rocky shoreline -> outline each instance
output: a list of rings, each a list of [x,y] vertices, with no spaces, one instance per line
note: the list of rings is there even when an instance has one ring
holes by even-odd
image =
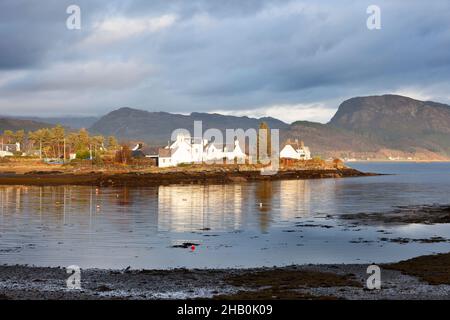
[[[347,221],[352,221],[367,225],[374,224],[378,224],[395,225],[419,223],[422,224],[439,224],[450,223],[450,204],[427,204],[421,205],[398,206],[394,207],[393,210],[386,212],[362,212],[354,214],[342,214],[337,217]]]
[[[236,183],[250,181],[265,181],[287,179],[312,179],[353,177],[370,176],[377,175],[372,173],[366,173],[350,168],[343,168],[341,169],[327,169],[281,170],[275,174],[271,175],[262,175],[259,170],[250,170],[228,169],[197,170],[154,172],[143,172],[139,171],[120,173],[112,173],[95,171],[78,173],[59,171],[32,171],[24,173],[6,172],[0,173],[0,185],[35,185],[40,186],[73,185],[114,186],[134,186],[141,187],[176,184]]]
[[[0,266],[0,299],[54,299],[58,300],[77,299],[129,299],[133,300],[148,299],[303,299],[450,299],[450,294],[450,253],[420,257],[392,264],[381,264],[381,290],[369,290],[366,286],[368,264],[343,264],[313,265],[244,269],[182,269],[160,270],[132,270],[128,268],[123,270],[86,269],[81,271],[81,289],[67,289],[66,281],[69,276],[65,268],[36,267],[16,265],[12,266]]]

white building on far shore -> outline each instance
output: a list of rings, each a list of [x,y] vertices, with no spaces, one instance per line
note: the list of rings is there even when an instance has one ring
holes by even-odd
[[[285,145],[281,151],[280,152],[280,158],[283,159],[306,160],[310,160],[311,158],[311,153],[309,148],[304,145],[303,141],[299,141],[297,138],[295,141],[288,139]]]
[[[20,143],[19,142],[12,144],[6,144],[2,142],[0,144],[0,157],[11,156],[13,156],[14,151],[15,152],[19,152],[21,149]]]
[[[210,161],[215,161],[223,159],[232,160],[236,159],[243,160],[247,158],[247,156],[243,151],[237,139],[233,146],[226,145],[224,146],[215,144],[213,141],[210,142],[205,139],[199,138],[193,138],[188,135],[179,134],[174,142],[167,147],[159,149],[158,156],[158,167],[170,167],[185,163],[200,163]]]

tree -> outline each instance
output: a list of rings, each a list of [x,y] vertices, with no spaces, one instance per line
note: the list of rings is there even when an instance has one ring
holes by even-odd
[[[131,161],[131,152],[130,148],[126,145],[123,145],[120,150],[116,152],[115,161],[119,163],[126,164],[130,163]]]
[[[109,136],[107,140],[107,144],[108,148],[112,150],[116,150],[118,148],[118,144],[117,139],[113,136]]]
[[[14,138],[15,142],[21,143],[19,144],[22,146],[23,146],[25,141],[25,131],[23,130],[19,130],[14,133]]]
[[[13,140],[14,135],[13,131],[9,130],[5,130],[3,134],[4,141],[2,142],[8,144]]]
[[[102,135],[90,136],[88,131],[85,129],[80,129],[79,131],[66,134],[65,128],[60,125],[58,125],[52,128],[45,128],[37,130],[33,132],[29,132],[27,138],[34,148],[41,150],[43,156],[56,158],[61,157],[66,153],[76,153],[78,158],[90,158],[90,156],[99,156],[104,149],[105,138]],[[23,132],[16,132],[16,138],[23,140],[25,139]],[[116,141],[114,137],[110,137],[108,141],[112,139]]]

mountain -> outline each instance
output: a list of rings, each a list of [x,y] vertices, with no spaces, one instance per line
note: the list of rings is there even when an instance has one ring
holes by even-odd
[[[26,120],[10,118],[0,118],[0,134],[4,132],[2,131],[9,130],[15,131],[19,130],[23,130],[22,129],[26,132],[30,131],[34,131],[43,128],[52,127],[52,125],[48,123],[41,122],[30,120]]]
[[[60,124],[62,126],[74,129],[88,128],[99,119],[96,117],[83,117],[75,116],[49,117],[19,116],[15,119],[23,119],[36,121],[38,122],[42,122],[54,125]]]
[[[210,128],[216,128],[220,130],[257,128],[263,120],[272,128],[280,129],[281,143],[288,138],[303,140],[310,147],[313,154],[325,158],[331,157],[384,160],[390,158],[433,160],[450,160],[450,106],[432,101],[421,101],[398,95],[383,95],[352,98],[341,103],[335,115],[327,124],[299,121],[289,124],[273,118],[253,118],[194,112],[188,115],[159,112],[151,112],[129,108],[121,108],[113,111],[98,119],[93,117],[28,118],[28,120],[7,118],[0,118],[0,131],[25,129],[27,131],[51,126],[57,123],[73,128],[86,127],[90,124],[89,131],[107,136],[113,135],[123,141],[140,140],[151,146],[165,145],[175,129],[183,128],[193,132],[194,121],[202,121],[204,131]],[[298,113],[298,118],[301,119],[302,115]]]
[[[202,121],[203,131],[209,128],[216,128],[223,131],[228,128],[241,128],[245,130],[249,128],[258,128],[261,121],[265,121],[271,128],[288,129],[289,125],[279,120],[272,118],[263,118],[259,119],[246,117],[228,116],[219,114],[197,113],[191,113],[190,115],[174,114],[163,112],[151,112],[129,108],[122,108],[113,111],[102,117],[91,126],[90,131],[104,135],[113,135],[121,139],[125,139],[134,140],[139,139],[149,143],[166,144],[174,130],[181,128],[187,129],[192,132],[194,121]]]
[[[371,156],[383,147],[375,143],[369,139],[361,135],[351,131],[326,124],[304,121],[298,121],[291,124],[288,130],[283,131],[281,137],[283,142],[287,139],[300,139],[304,141],[306,145],[310,147],[314,155],[321,156],[325,158],[333,157],[346,158],[366,158]]]
[[[150,144],[166,144],[173,130],[180,128],[184,128],[192,132],[194,120],[202,120],[204,131],[209,128],[216,128],[223,131],[227,128],[241,128],[245,130],[249,128],[257,128],[262,120],[267,122],[270,128],[280,129],[281,142],[288,138],[303,140],[311,149],[313,154],[326,158],[332,157],[366,159],[408,158],[428,160],[439,160],[450,159],[450,106],[430,101],[421,101],[398,95],[383,95],[352,98],[341,103],[336,113],[329,123],[323,124],[305,121],[299,121],[289,124],[273,118],[252,118],[203,113],[193,113],[186,115],[163,112],[151,112],[129,108],[123,108],[113,111],[102,117],[91,126],[90,131],[105,135],[113,135],[123,140],[141,140]]]
[[[409,153],[433,153],[446,156],[450,156],[450,106],[444,104],[428,101],[421,101],[398,95],[385,95],[381,96],[373,96],[352,98],[343,102],[334,116],[327,125],[347,130],[364,137],[373,143],[387,148]]]

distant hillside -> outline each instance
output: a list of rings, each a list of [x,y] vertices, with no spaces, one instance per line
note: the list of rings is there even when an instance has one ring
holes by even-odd
[[[389,149],[393,149],[411,153],[418,152],[429,152],[449,156],[450,152],[450,106],[434,102],[415,100],[407,97],[395,95],[385,95],[381,96],[374,96],[353,98],[343,102],[334,116],[329,123],[329,125],[354,132],[367,138],[374,143]]]
[[[151,112],[128,108],[123,108],[113,111],[102,117],[91,126],[90,131],[105,135],[114,135],[121,139],[134,140],[139,139],[151,144],[166,144],[173,130],[184,127],[192,132],[194,120],[203,120],[203,130],[214,128],[222,130],[229,128],[257,128],[262,120],[267,122],[271,128],[280,128],[282,141],[288,138],[297,138],[305,141],[314,154],[327,158],[332,157],[367,159],[385,159],[392,157],[441,160],[450,158],[450,106],[434,102],[426,102],[395,95],[385,95],[354,98],[344,101],[339,107],[335,115],[328,124],[300,121],[295,122],[290,125],[273,118],[256,118],[228,116],[217,114],[193,113],[189,115],[173,114],[165,112]]]
[[[60,125],[74,129],[87,128],[91,127],[93,123],[94,123],[99,119],[96,117],[81,117],[73,116],[59,117],[45,117],[21,116],[15,118],[19,119],[23,119],[30,120],[47,123],[54,125],[60,124]]]
[[[4,132],[3,131],[7,130],[11,130],[13,131],[22,130],[22,128],[25,132],[38,130],[39,129],[48,127],[52,127],[52,125],[48,123],[39,122],[37,121],[8,118],[0,118],[0,134]]]
[[[337,128],[330,125],[304,121],[299,121],[292,123],[289,129],[282,132],[282,137],[283,141],[289,138],[293,139],[297,138],[303,140],[311,149],[313,154],[322,156],[326,158],[331,157],[351,158],[360,157],[364,154],[368,155],[375,153],[383,147],[381,146],[363,136],[351,131],[346,130],[341,128]]]
[[[261,121],[267,122],[271,128],[287,129],[289,125],[279,120],[272,118],[263,118],[259,119],[246,117],[227,116],[218,114],[196,113],[192,113],[189,115],[173,114],[165,112],[151,112],[129,108],[121,108],[105,115],[92,125],[90,131],[105,135],[114,135],[120,139],[139,139],[151,143],[165,144],[170,138],[171,134],[175,129],[182,128],[192,131],[194,121],[201,120],[203,124],[203,130],[210,128],[216,128],[220,130],[239,128],[245,129],[252,128],[258,128]]]
[[[286,138],[301,139],[311,148],[313,154],[326,158],[333,157],[367,159],[407,158],[429,160],[450,160],[450,106],[435,102],[414,100],[410,98],[396,95],[384,95],[352,98],[343,102],[330,122],[325,124],[303,121],[297,121],[290,125],[273,118],[254,118],[202,113],[193,113],[186,115],[163,112],[151,112],[129,108],[123,108],[113,111],[98,119],[89,117],[57,118],[33,118],[44,119],[52,124],[37,121],[5,118],[0,118],[0,130],[34,130],[57,123],[74,128],[78,128],[90,123],[89,131],[107,136],[113,135],[122,140],[141,140],[151,146],[166,144],[175,129],[184,128],[192,132],[194,121],[201,119],[204,131],[209,128],[216,128],[220,130],[241,128],[245,130],[249,128],[257,128],[262,121],[267,122],[270,128],[280,129],[282,143]],[[303,115],[299,114],[297,118],[301,119]]]

